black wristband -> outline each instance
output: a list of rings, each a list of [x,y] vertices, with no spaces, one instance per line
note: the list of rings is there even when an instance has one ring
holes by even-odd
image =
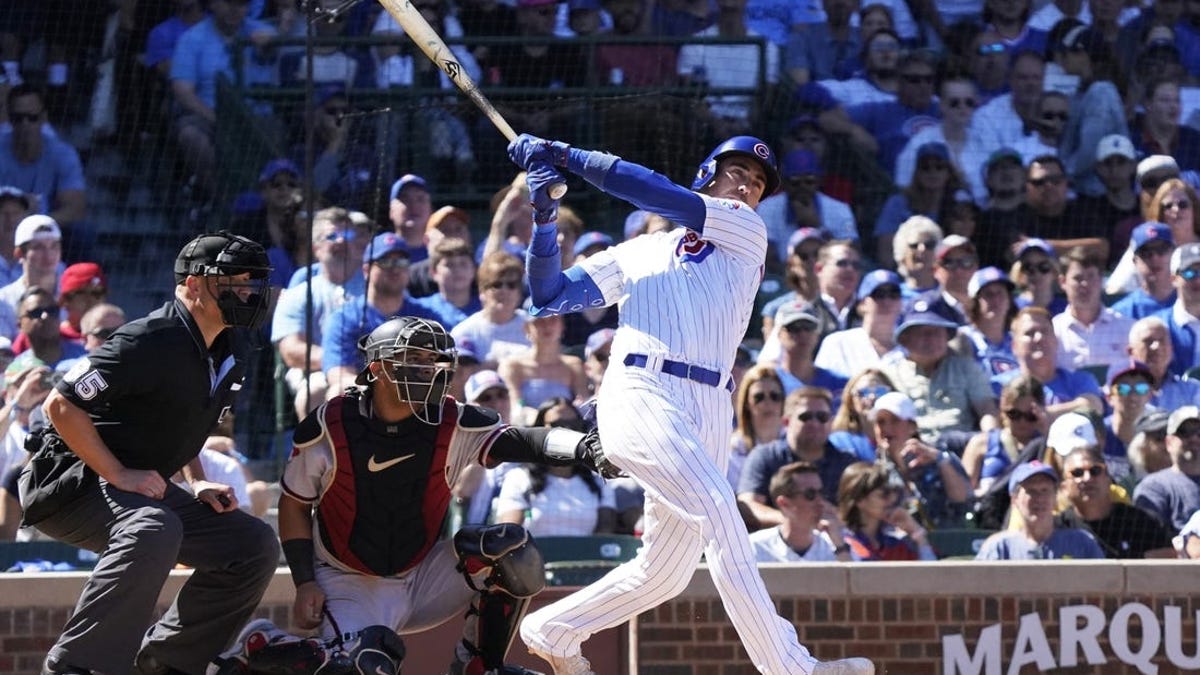
[[[312,539],[300,538],[283,541],[281,545],[285,558],[290,569],[292,578],[295,586],[299,586],[304,583],[315,580],[314,545]]]

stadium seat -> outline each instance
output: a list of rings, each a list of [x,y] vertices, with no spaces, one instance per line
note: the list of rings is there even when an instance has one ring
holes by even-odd
[[[545,560],[547,584],[551,586],[580,586],[590,584],[618,565],[633,558],[641,544],[641,539],[628,535],[595,535],[580,537],[556,536],[534,538]]]
[[[962,559],[974,557],[978,552],[982,544],[995,530],[967,528],[948,528],[929,531],[928,536],[929,544],[937,554],[939,559],[956,558]]]
[[[1086,372],[1092,376],[1100,387],[1104,387],[1106,384],[1108,365],[1103,364],[1084,366],[1078,369],[1083,372]]]

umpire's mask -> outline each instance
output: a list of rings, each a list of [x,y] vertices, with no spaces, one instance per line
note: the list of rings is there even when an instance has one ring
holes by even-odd
[[[270,297],[268,277],[271,269],[268,258],[262,246],[248,238],[226,231],[200,235],[185,245],[176,258],[174,270],[177,284],[182,284],[187,276],[217,277],[215,299],[225,325],[257,329],[266,317]],[[247,275],[245,279],[234,278]]]
[[[448,390],[457,365],[457,352],[453,338],[438,322],[412,317],[400,316],[389,319],[359,341],[358,348],[364,352],[367,365],[359,374],[356,380],[357,384],[368,385],[377,379],[371,372],[369,366],[371,362],[381,362],[383,379],[395,386],[399,399],[409,402],[416,417],[429,424],[437,424],[441,422],[442,400]]]

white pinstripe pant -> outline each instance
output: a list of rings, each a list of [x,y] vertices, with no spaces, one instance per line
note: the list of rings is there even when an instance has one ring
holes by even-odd
[[[680,594],[690,581],[702,552],[706,555],[712,577],[727,612],[755,666],[761,672],[776,675],[808,675],[816,662],[798,640],[794,626],[778,615],[759,574],[732,488],[724,476],[732,405],[727,390],[640,369],[620,367],[618,361],[608,369],[599,401],[598,416],[605,452],[645,488],[646,499],[643,544],[636,557],[589,586],[528,616],[520,627],[523,641],[540,651],[561,656],[579,653],[582,642],[594,633],[620,624]]]

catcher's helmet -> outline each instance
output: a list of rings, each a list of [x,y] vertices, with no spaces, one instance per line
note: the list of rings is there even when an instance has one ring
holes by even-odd
[[[773,152],[766,143],[757,138],[749,136],[735,136],[718,145],[700,165],[692,184],[692,190],[700,191],[710,184],[715,177],[718,163],[729,155],[742,155],[757,161],[762,167],[766,182],[762,198],[770,196],[778,190],[781,182],[777,160]]]
[[[378,361],[385,365],[380,371],[387,381],[395,385],[399,398],[412,404],[414,413],[425,422],[435,425],[440,419],[440,402],[447,391],[457,364],[457,352],[453,338],[439,322],[408,316],[397,316],[389,319],[359,340],[358,347],[365,357],[366,365],[356,378],[357,384],[368,385],[377,378],[370,372],[370,363]]]
[[[216,300],[226,325],[257,328],[266,316],[269,301],[268,276],[271,269],[268,257],[260,244],[243,236],[226,231],[198,235],[183,247],[175,260],[174,271],[177,284],[183,284],[188,276],[205,276],[230,277],[249,274],[249,281],[222,280],[218,285]]]

